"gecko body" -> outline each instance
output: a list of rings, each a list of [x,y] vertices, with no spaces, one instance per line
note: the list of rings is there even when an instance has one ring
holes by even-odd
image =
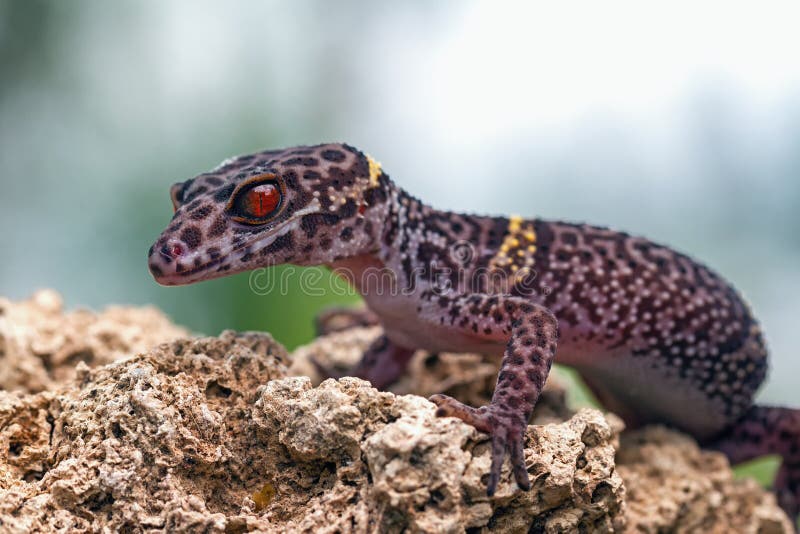
[[[174,218],[149,251],[149,267],[156,280],[163,285],[182,285],[266,266],[285,264],[330,266],[357,288],[385,331],[351,372],[382,388],[399,378],[415,349],[503,355],[491,404],[472,408],[444,395],[433,395],[440,416],[455,416],[492,436],[492,464],[486,489],[491,496],[498,485],[504,458],[509,455],[514,481],[525,490],[530,484],[522,455],[526,425],[554,360],[576,368],[599,400],[633,427],[657,421],[685,430],[708,446],[724,451],[733,463],[775,452],[784,458],[775,487],[780,504],[795,517],[800,499],[800,411],[787,408],[753,406],[753,396],[767,374],[767,353],[759,326],[741,296],[716,273],[685,255],[640,237],[596,226],[516,217],[490,217],[441,211],[428,206],[394,184],[376,161],[349,145],[339,143],[266,151],[229,160],[213,170],[172,186]]]

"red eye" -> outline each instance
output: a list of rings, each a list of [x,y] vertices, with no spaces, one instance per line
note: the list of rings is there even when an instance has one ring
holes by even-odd
[[[228,206],[229,213],[239,222],[247,224],[262,224],[268,221],[279,209],[282,201],[282,193],[278,184],[272,181],[254,181],[244,185],[235,193]]]
[[[280,194],[277,188],[271,184],[264,184],[251,188],[246,192],[245,205],[247,214],[255,218],[262,218],[268,215],[278,206],[280,199]]]

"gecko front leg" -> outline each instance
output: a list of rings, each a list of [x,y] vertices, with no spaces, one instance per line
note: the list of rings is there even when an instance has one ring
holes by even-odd
[[[456,417],[490,435],[492,440],[491,465],[487,487],[488,496],[495,493],[505,455],[509,454],[515,481],[522,490],[529,490],[530,484],[524,457],[524,437],[528,422],[549,373],[555,354],[558,336],[557,320],[551,312],[544,307],[517,297],[492,295],[474,295],[460,298],[437,297],[434,305],[423,307],[421,312],[426,315],[433,313],[439,317],[437,323],[458,329],[458,335],[484,336],[490,340],[507,338],[507,342],[491,403],[480,408],[472,408],[446,395],[436,394],[429,399],[438,406],[437,415]]]

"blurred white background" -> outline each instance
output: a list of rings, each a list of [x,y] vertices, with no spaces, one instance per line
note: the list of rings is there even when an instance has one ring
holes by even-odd
[[[800,60],[800,5],[796,2],[559,2],[340,2],[82,1],[74,2],[1,0],[0,5],[0,294],[21,299],[39,286],[61,290],[69,306],[152,302],[167,310],[178,322],[212,334],[224,327],[267,329],[291,346],[308,338],[310,330],[287,318],[308,318],[323,301],[251,295],[241,276],[184,288],[161,289],[148,277],[146,249],[171,216],[168,185],[208,169],[228,156],[272,147],[343,139],[374,155],[399,185],[436,206],[454,210],[539,216],[603,224],[650,237],[698,257],[733,281],[757,310],[773,353],[773,370],[761,400],[800,404],[797,318],[800,314]]]

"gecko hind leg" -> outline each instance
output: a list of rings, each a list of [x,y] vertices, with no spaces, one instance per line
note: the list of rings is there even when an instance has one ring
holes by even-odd
[[[780,454],[783,460],[774,484],[774,488],[779,504],[795,523],[800,512],[800,410],[791,408],[754,405],[735,423],[707,446],[725,453],[732,464],[740,463],[751,459],[770,454]]]
[[[396,381],[404,372],[415,351],[398,345],[389,340],[386,335],[381,335],[373,341],[362,357],[358,364],[346,371],[337,371],[316,361],[312,358],[312,363],[320,374],[327,378],[339,378],[343,376],[353,376],[367,380],[377,389],[383,389]]]

